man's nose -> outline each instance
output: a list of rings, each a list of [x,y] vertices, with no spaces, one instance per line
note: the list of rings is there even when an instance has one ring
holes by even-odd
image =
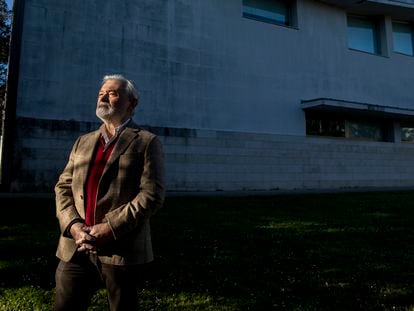
[[[108,93],[105,93],[101,95],[101,99],[100,100],[104,102],[109,102],[109,97]]]

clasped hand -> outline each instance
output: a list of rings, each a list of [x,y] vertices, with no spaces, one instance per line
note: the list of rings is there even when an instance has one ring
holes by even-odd
[[[104,245],[106,243],[113,238],[112,232],[110,227],[108,223],[101,223],[91,226],[87,226],[82,223],[75,223],[70,227],[70,232],[78,248],[77,251],[89,253],[96,253],[97,247]]]

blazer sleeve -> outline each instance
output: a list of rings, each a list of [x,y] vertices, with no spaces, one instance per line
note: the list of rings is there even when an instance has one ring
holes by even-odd
[[[55,192],[56,208],[56,216],[58,219],[61,232],[63,235],[68,237],[68,226],[72,224],[77,221],[83,221],[76,209],[72,189],[72,185],[74,166],[74,158],[76,149],[79,144],[80,138],[78,138],[74,145],[70,154],[69,159],[63,171],[59,177],[58,181],[54,188]]]
[[[140,189],[138,194],[128,203],[107,213],[105,217],[111,228],[116,240],[125,234],[135,229],[144,221],[153,215],[157,209],[161,207],[163,203],[165,194],[164,179],[164,155],[161,143],[157,136],[153,136],[145,149],[143,170],[140,181]]]

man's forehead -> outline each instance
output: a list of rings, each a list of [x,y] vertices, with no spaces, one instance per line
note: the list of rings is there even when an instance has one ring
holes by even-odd
[[[124,85],[123,81],[115,80],[106,80],[102,86],[101,85],[101,90],[117,90],[124,89]]]

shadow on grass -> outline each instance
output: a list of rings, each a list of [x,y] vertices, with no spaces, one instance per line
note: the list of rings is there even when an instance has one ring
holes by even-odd
[[[411,205],[414,200],[414,192],[376,193],[301,195],[284,195],[269,197],[207,197],[167,198],[164,208],[152,219],[153,237],[156,260],[145,267],[141,295],[143,310],[407,310],[414,307],[414,250],[414,211]],[[58,233],[52,200],[41,202],[42,209],[34,209],[24,200],[11,200],[0,203],[2,207],[15,205],[13,209],[7,209],[8,216],[0,219],[0,246],[2,254],[0,262],[0,296],[32,288],[33,297],[44,304],[50,303],[53,291],[53,276],[57,261],[54,255]],[[105,303],[105,292],[99,291],[90,310],[100,310]]]

